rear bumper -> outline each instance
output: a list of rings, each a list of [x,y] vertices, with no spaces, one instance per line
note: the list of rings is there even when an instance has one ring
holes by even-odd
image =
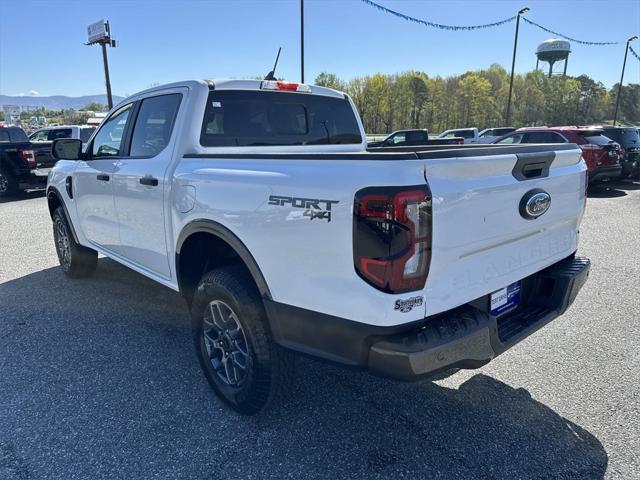
[[[19,176],[18,179],[19,188],[22,190],[29,189],[42,188],[46,187],[48,175],[50,168],[36,168],[29,171],[29,172]]]
[[[604,166],[597,169],[589,173],[589,183],[609,179],[619,178],[622,172],[622,166],[618,165],[613,166]]]
[[[574,257],[558,263],[532,276],[529,281],[527,298],[518,310],[497,318],[477,308],[466,305],[433,318],[416,333],[389,338],[372,345],[369,357],[369,370],[399,380],[410,380],[439,373],[453,368],[477,368],[483,365],[564,313],[572,303],[588,277],[591,262],[587,258]]]
[[[572,256],[522,280],[522,303],[516,310],[497,318],[490,315],[488,296],[457,308],[397,329],[370,326],[299,309],[283,310],[272,301],[265,301],[274,338],[281,345],[304,353],[356,367],[365,368],[376,374],[404,381],[410,381],[431,377],[452,369],[480,367],[564,313],[574,300],[588,277],[590,266],[589,259]]]

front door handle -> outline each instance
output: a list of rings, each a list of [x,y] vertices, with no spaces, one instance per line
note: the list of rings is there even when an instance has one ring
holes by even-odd
[[[106,182],[110,180],[110,176],[105,174],[98,174],[96,178],[100,181],[104,181]]]
[[[143,185],[152,186],[157,186],[158,184],[158,179],[150,176],[146,176],[139,179],[139,183]]]

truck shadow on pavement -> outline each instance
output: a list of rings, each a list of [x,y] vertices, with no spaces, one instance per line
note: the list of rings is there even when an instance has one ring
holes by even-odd
[[[107,259],[100,259],[97,273],[88,280],[69,280],[55,267],[0,284],[0,471],[12,478],[100,478],[321,478],[603,478],[609,458],[598,438],[534,399],[525,389],[516,389],[479,371],[455,390],[432,383],[402,384],[300,357],[296,377],[288,396],[270,411],[255,417],[243,417],[230,412],[213,395],[199,369],[193,349],[186,305],[179,295]]]
[[[627,191],[636,190],[640,189],[640,182],[630,179],[620,180],[603,183],[596,183],[588,187],[588,198],[609,198],[622,197],[627,195]]]
[[[16,195],[5,197],[0,197],[0,204],[5,203],[27,200],[40,197],[44,197],[46,193],[44,189],[39,189],[35,190],[31,190],[24,192],[20,192]]]

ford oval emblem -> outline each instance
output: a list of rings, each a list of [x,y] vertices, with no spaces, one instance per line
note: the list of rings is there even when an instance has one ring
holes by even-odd
[[[523,197],[520,203],[519,210],[522,217],[529,220],[532,220],[537,218],[544,214],[549,208],[551,204],[551,196],[545,191],[541,189],[533,189],[526,193]]]

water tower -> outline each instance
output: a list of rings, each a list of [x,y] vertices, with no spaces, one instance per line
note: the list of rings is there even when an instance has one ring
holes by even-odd
[[[571,52],[570,48],[570,44],[568,41],[557,39],[550,39],[541,43],[536,50],[537,61],[536,62],[536,71],[538,68],[539,62],[549,62],[549,78],[553,74],[554,64],[558,62],[564,62],[563,76],[566,76],[567,64],[569,53]]]

